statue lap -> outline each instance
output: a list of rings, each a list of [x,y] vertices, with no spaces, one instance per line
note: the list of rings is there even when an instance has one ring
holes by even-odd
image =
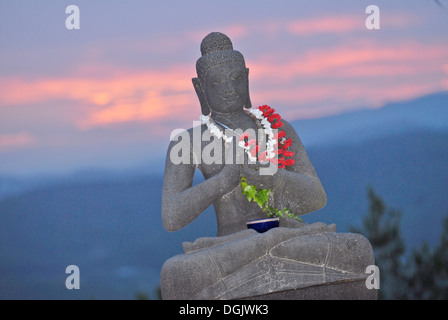
[[[368,240],[361,235],[350,233],[336,233],[334,224],[329,226],[322,223],[316,223],[296,229],[279,227],[272,229],[265,233],[257,233],[252,230],[245,230],[227,237],[201,238],[194,242],[184,244],[185,253],[176,256],[166,261],[162,268],[161,277],[161,287],[163,299],[312,299],[375,299],[377,295],[376,290],[367,290],[365,283],[367,277],[366,266],[374,264],[373,250]]]

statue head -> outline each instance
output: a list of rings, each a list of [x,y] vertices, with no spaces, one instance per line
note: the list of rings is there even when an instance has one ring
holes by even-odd
[[[239,52],[233,49],[232,41],[224,34],[217,32],[212,32],[204,38],[201,44],[201,52],[202,56],[196,61],[197,77],[192,79],[194,87],[200,101],[202,114],[207,115],[212,111],[223,113],[232,113],[238,111],[243,108],[251,108],[248,85],[248,75],[249,69],[246,67],[243,55]]]

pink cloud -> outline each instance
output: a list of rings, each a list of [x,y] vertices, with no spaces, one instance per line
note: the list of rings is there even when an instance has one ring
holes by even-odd
[[[294,56],[288,60],[277,63],[270,61],[251,61],[251,74],[253,78],[275,79],[279,81],[287,81],[295,77],[304,76],[318,77],[322,76],[331,77],[337,72],[336,76],[354,76],[391,75],[394,65],[397,76],[413,73],[425,73],[432,72],[436,69],[440,70],[444,60],[448,53],[448,47],[440,45],[425,45],[417,43],[400,43],[393,46],[387,46],[375,44],[366,44],[358,46],[344,46],[332,48],[309,50],[301,56]],[[393,68],[389,70],[385,68],[388,64]],[[384,66],[380,69],[374,69],[379,65]],[[346,69],[348,74],[343,74]]]
[[[27,147],[34,144],[36,140],[35,137],[25,132],[21,132],[23,133],[4,134],[0,134],[0,151],[8,150],[14,148]]]
[[[361,28],[365,28],[364,21],[364,17],[362,15],[356,16],[333,16],[318,18],[304,19],[293,21],[287,24],[286,29],[291,33],[297,35],[310,35],[318,33],[336,33],[347,32],[355,30],[360,30]]]
[[[302,117],[317,117],[348,110],[361,106],[380,106],[389,101],[408,99],[441,90],[447,90],[447,80],[443,70],[448,52],[448,47],[437,44],[430,45],[413,42],[403,42],[388,46],[366,42],[359,46],[343,46],[324,50],[318,49],[309,50],[300,56],[275,62],[270,59],[253,60],[249,66],[251,73],[252,97],[261,104],[268,104],[274,101],[289,107],[286,113],[295,118]]]
[[[408,41],[398,41],[393,44],[380,44],[372,41],[347,39],[342,44],[334,47],[308,49],[301,54],[283,53],[280,60],[276,60],[275,50],[266,50],[247,61],[251,78],[252,96],[262,104],[277,101],[289,105],[299,105],[306,110],[305,105],[321,105],[319,116],[325,111],[331,114],[327,101],[334,101],[335,109],[348,108],[354,103],[375,105],[380,101],[439,90],[448,87],[446,78],[448,47],[438,44],[426,44]],[[188,65],[180,65],[164,70],[154,68],[138,71],[91,61],[101,58],[101,50],[94,46],[86,56],[93,55],[75,75],[60,77],[49,77],[32,80],[21,78],[0,78],[0,106],[32,104],[48,101],[65,100],[76,101],[79,105],[72,118],[74,126],[81,130],[121,123],[168,121],[175,119],[191,119],[191,107],[197,115],[200,109],[190,79],[195,75],[194,60]],[[229,34],[233,40],[243,38],[258,32],[266,35],[281,32],[296,35],[308,35],[322,33],[345,33],[364,28],[364,14],[358,16],[321,17],[295,21],[284,21],[276,20],[225,26],[220,30]],[[182,39],[175,44],[174,38],[159,42],[162,52],[185,44],[187,40]],[[396,15],[397,23],[387,17],[386,23],[400,27],[413,22],[400,15]],[[186,32],[185,39],[202,38],[206,33]],[[149,50],[146,44],[139,47],[127,42],[131,50]],[[431,79],[423,84],[417,80],[425,77]]]
[[[244,36],[248,36],[261,33],[267,36],[271,36],[282,32],[296,36],[317,36],[321,34],[335,34],[346,35],[355,32],[366,32],[365,21],[368,16],[362,10],[357,14],[346,14],[297,19],[291,20],[284,20],[274,19],[266,21],[248,23],[245,29]],[[382,15],[381,22],[382,27],[390,29],[404,28],[421,23],[421,17],[407,13],[389,13],[386,15]]]
[[[269,104],[276,108],[289,120],[308,118],[314,118],[337,114],[343,112],[353,110],[361,106],[366,107],[380,107],[388,102],[404,100],[410,99],[432,93],[438,90],[443,90],[443,86],[436,81],[430,81],[423,83],[397,83],[395,84],[385,83],[379,86],[374,86],[370,83],[360,83],[355,86],[351,83],[346,83],[342,81],[337,84],[314,84],[304,85],[289,89],[279,89],[273,88],[269,90],[254,91],[252,94],[254,104]]]
[[[131,72],[102,78],[82,77],[48,78],[30,81],[22,79],[0,79],[0,105],[11,105],[28,104],[65,99],[79,101],[80,106],[76,113],[79,117],[75,120],[77,126],[82,129],[88,129],[96,126],[133,121],[148,121],[160,119],[169,114],[182,114],[181,106],[191,104],[194,98],[194,92],[192,88],[190,69],[178,67],[171,70],[161,71]]]

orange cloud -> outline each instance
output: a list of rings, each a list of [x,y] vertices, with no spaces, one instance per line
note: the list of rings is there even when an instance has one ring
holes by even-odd
[[[425,44],[416,42],[402,41],[387,45],[363,40],[357,40],[335,47],[309,49],[302,54],[287,55],[283,53],[280,60],[275,61],[275,50],[269,50],[246,61],[250,70],[252,94],[255,105],[258,101],[263,104],[275,101],[303,107],[307,105],[321,105],[320,112],[331,112],[328,108],[328,101],[333,101],[335,111],[353,104],[376,104],[380,101],[406,96],[440,90],[447,87],[446,79],[448,47],[437,44]],[[131,122],[141,122],[168,121],[172,119],[191,119],[191,107],[199,114],[199,105],[190,80],[195,74],[194,61],[188,65],[181,65],[165,70],[151,70],[136,71],[101,65],[86,63],[77,75],[58,78],[44,78],[33,80],[18,78],[0,78],[0,105],[30,105],[45,101],[68,100],[79,102],[79,108],[73,112],[73,123],[78,129],[86,130],[100,126]],[[265,34],[285,31],[295,34],[308,34],[328,32],[350,32],[364,26],[362,17],[344,16],[326,17],[294,21],[272,21],[243,25],[232,25],[225,28],[232,37],[242,38],[257,31]],[[397,19],[396,26],[406,25],[407,19]],[[190,33],[187,38],[199,36]],[[420,79],[425,78],[430,79],[423,83]]]
[[[106,108],[91,112],[87,117],[78,123],[79,129],[89,129],[93,127],[107,125],[116,123],[120,123],[136,121],[148,121],[162,119],[176,115],[177,117],[188,114],[188,106],[192,106],[194,96],[191,94],[182,94],[182,93],[165,96],[155,91],[150,91],[143,97],[134,101],[113,103]]]
[[[16,133],[14,134],[0,134],[0,151],[9,149],[13,148],[26,147],[32,145],[36,141],[35,137],[34,137],[28,133]]]
[[[183,113],[180,109],[183,104],[191,104],[194,97],[191,81],[191,71],[187,68],[178,67],[170,70],[162,71],[132,72],[115,75],[107,78],[71,77],[66,78],[42,79],[30,81],[19,79],[0,79],[0,105],[9,105],[28,104],[61,99],[80,101],[80,107],[77,111],[78,117],[76,124],[80,129],[88,129],[93,127],[116,123],[134,121],[145,121],[157,119],[174,112]]]

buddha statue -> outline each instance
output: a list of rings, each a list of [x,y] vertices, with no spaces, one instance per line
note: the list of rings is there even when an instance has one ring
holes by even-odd
[[[161,289],[163,299],[233,299],[269,297],[295,298],[324,297],[339,298],[340,288],[331,290],[328,285],[342,281],[346,283],[343,292],[350,296],[355,292],[362,298],[374,297],[375,293],[365,290],[365,270],[368,265],[374,264],[373,251],[367,239],[357,234],[336,234],[335,226],[321,223],[307,224],[287,216],[281,217],[279,227],[260,233],[246,227],[248,221],[267,216],[259,204],[249,201],[243,193],[241,182],[242,176],[250,184],[269,190],[269,202],[275,208],[288,208],[297,216],[312,212],[325,206],[327,200],[324,189],[297,133],[287,121],[281,119],[282,142],[287,141],[290,158],[287,166],[280,163],[279,150],[273,150],[276,158],[268,161],[262,161],[246,152],[238,159],[240,152],[242,137],[238,132],[257,132],[255,141],[272,141],[272,137],[263,125],[263,116],[269,115],[269,107],[259,108],[257,112],[264,115],[255,118],[249,92],[249,72],[242,54],[234,49],[231,40],[223,33],[213,32],[206,36],[201,43],[201,56],[196,63],[197,75],[192,81],[201,106],[202,118],[212,123],[219,134],[215,134],[213,140],[226,151],[214,156],[218,161],[201,161],[204,149],[210,143],[210,139],[193,140],[194,130],[199,130],[201,136],[213,136],[211,127],[206,124],[187,130],[189,149],[188,161],[174,164],[170,156],[178,141],[175,137],[170,143],[166,159],[162,198],[162,223],[169,232],[179,230],[195,220],[204,210],[213,205],[216,216],[218,231],[216,237],[206,237],[182,244],[185,252],[166,261],[161,271]],[[205,180],[193,186],[193,178],[197,168]],[[261,174],[273,162],[276,168],[269,174]],[[277,131],[275,135],[277,143],[281,138]],[[316,291],[316,286],[327,286]]]

